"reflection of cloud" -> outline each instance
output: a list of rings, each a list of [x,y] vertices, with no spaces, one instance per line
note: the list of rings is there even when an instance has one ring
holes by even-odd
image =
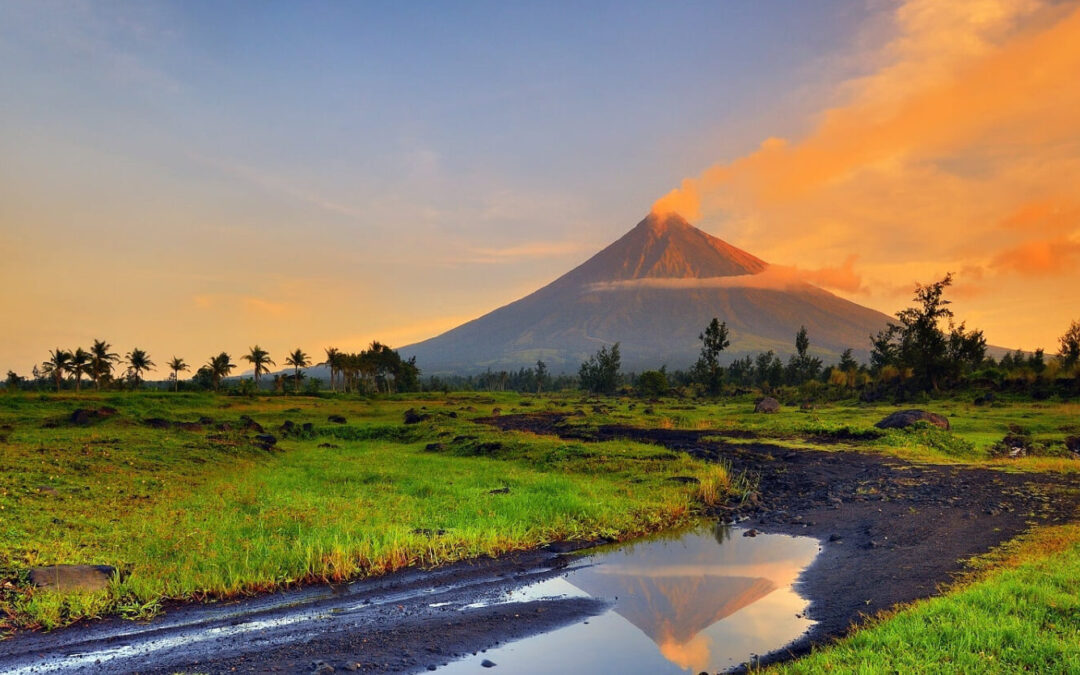
[[[681,642],[671,639],[661,641],[658,646],[662,655],[670,661],[683,669],[699,672],[707,671],[711,663],[710,642],[709,637],[699,633],[687,642]]]

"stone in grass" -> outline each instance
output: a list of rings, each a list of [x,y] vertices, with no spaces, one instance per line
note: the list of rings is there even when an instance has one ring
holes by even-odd
[[[404,412],[404,424],[408,425],[420,423],[430,418],[430,415],[426,414],[420,414],[417,410],[410,408]]]
[[[339,424],[346,424],[347,420],[344,416],[338,415],[328,415],[328,421],[332,423]]]
[[[267,449],[277,444],[277,438],[273,435],[263,433],[265,434],[258,434],[254,437],[257,442],[262,445]]]
[[[481,663],[481,666],[485,668],[491,668],[496,666],[497,664],[493,662],[488,659],[484,659]]]
[[[755,413],[777,413],[780,409],[780,403],[775,398],[769,397],[763,397],[755,406]]]
[[[950,424],[947,418],[939,414],[917,409],[911,409],[892,413],[874,425],[878,428],[885,429],[897,429],[909,427],[921,421],[925,421],[933,425],[946,430],[950,430]]]
[[[44,567],[30,569],[30,581],[36,587],[50,590],[63,591],[96,591],[105,589],[116,571],[114,567],[103,565],[55,565]]]

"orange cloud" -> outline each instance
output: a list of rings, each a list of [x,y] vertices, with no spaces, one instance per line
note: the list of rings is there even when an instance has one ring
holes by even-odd
[[[1023,275],[1040,276],[1051,276],[1074,268],[1080,256],[1080,243],[1061,237],[1048,240],[1029,241],[1001,253],[993,260],[993,265],[998,268]]]
[[[987,335],[1001,343],[1049,342],[1076,303],[1057,303],[1049,309],[1029,304],[1032,322],[998,319],[992,303],[1024,304],[1019,300],[1044,292],[1017,277],[1080,276],[1073,262],[1080,233],[1080,209],[1070,199],[1080,181],[1080,4],[1035,0],[908,0],[895,9],[892,40],[859,60],[879,65],[867,76],[845,83],[837,93],[837,104],[822,113],[808,136],[788,141],[769,139],[745,156],[706,169],[657,201],[653,210],[675,211],[688,218],[723,223],[721,236],[772,262],[822,268],[817,278],[806,272],[801,278],[853,295],[888,312],[897,308],[888,290],[940,278],[940,270],[969,270],[974,285],[964,287],[965,307],[988,318]],[[825,262],[859,254],[859,276],[850,266],[832,269]]]

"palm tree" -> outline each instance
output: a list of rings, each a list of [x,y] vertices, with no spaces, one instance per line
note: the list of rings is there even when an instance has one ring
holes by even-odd
[[[225,351],[216,356],[211,358],[208,365],[214,385],[215,392],[219,391],[220,382],[223,378],[228,376],[232,370],[236,368],[235,364],[231,363],[231,358]]]
[[[309,356],[303,352],[299,347],[286,357],[286,364],[294,367],[294,391],[299,392],[300,375],[299,372],[300,368],[310,367],[311,363]]]
[[[332,391],[336,391],[335,387],[336,377],[341,364],[341,352],[335,347],[325,348],[326,358],[325,362],[321,364],[329,367],[330,371],[330,386]]]
[[[256,345],[250,348],[249,354],[243,356],[243,358],[251,363],[254,367],[254,377],[257,390],[259,382],[261,374],[268,371],[267,365],[277,365],[274,361],[270,359],[269,353]]]
[[[51,376],[54,380],[56,387],[58,393],[61,389],[61,385],[64,374],[68,369],[68,365],[72,357],[71,352],[57,348],[50,352],[50,358],[42,364],[42,371],[45,376]]]
[[[119,355],[115,353],[110,353],[111,345],[103,340],[95,340],[90,351],[90,364],[89,373],[95,384],[95,389],[99,391],[103,380],[107,380],[111,377],[114,364],[119,361]]]
[[[178,391],[178,373],[182,371],[188,371],[190,368],[182,358],[176,357],[175,356],[168,362],[167,367],[173,372],[174,386],[174,391]]]
[[[149,356],[145,351],[138,348],[133,348],[125,357],[128,363],[127,373],[133,381],[135,390],[139,388],[143,372],[149,370],[155,366],[154,362],[150,360]]]
[[[76,392],[81,391],[81,379],[83,375],[87,370],[91,361],[91,354],[80,347],[71,354],[71,358],[67,366],[68,371],[76,381]]]

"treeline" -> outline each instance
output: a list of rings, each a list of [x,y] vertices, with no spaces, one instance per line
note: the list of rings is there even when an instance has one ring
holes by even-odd
[[[816,399],[820,397],[907,400],[932,393],[974,389],[984,392],[1011,392],[1039,399],[1055,395],[1070,397],[1080,394],[1080,322],[1074,321],[1060,338],[1058,355],[1048,358],[1042,348],[1028,354],[1018,350],[997,360],[988,354],[986,340],[981,330],[969,330],[963,322],[957,325],[944,295],[953,278],[949,276],[928,286],[917,285],[913,305],[896,313],[897,320],[870,338],[870,364],[858,363],[849,347],[833,365],[810,354],[810,337],[805,325],[794,335],[794,353],[785,362],[771,350],[722,364],[722,354],[730,345],[729,328],[715,317],[698,337],[702,344],[699,358],[689,371],[650,370],[639,374],[621,374],[619,344],[604,347],[582,364],[578,380],[583,389],[596,393],[635,392],[642,395],[713,395],[747,392],[754,389],[773,394],[785,389],[790,398]]]
[[[96,340],[88,351],[80,347],[73,350],[54,349],[40,366],[35,366],[29,379],[9,370],[5,382],[7,390],[81,390],[84,382],[91,383],[95,390],[136,390],[147,387],[177,391],[208,391],[247,394],[263,391],[316,394],[323,388],[318,378],[308,378],[302,370],[315,365],[328,367],[330,374],[330,390],[352,393],[390,393],[420,390],[420,373],[414,358],[402,359],[398,352],[376,341],[360,353],[348,353],[333,347],[325,349],[326,359],[316,365],[308,354],[298,348],[287,354],[282,364],[293,370],[270,375],[270,367],[277,365],[268,351],[256,344],[239,358],[252,366],[252,378],[231,378],[238,366],[229,353],[224,351],[212,356],[194,371],[190,379],[182,380],[180,375],[193,369],[183,358],[173,356],[164,366],[171,373],[166,381],[146,382],[146,374],[157,366],[145,350],[135,348],[121,357],[105,340]]]

